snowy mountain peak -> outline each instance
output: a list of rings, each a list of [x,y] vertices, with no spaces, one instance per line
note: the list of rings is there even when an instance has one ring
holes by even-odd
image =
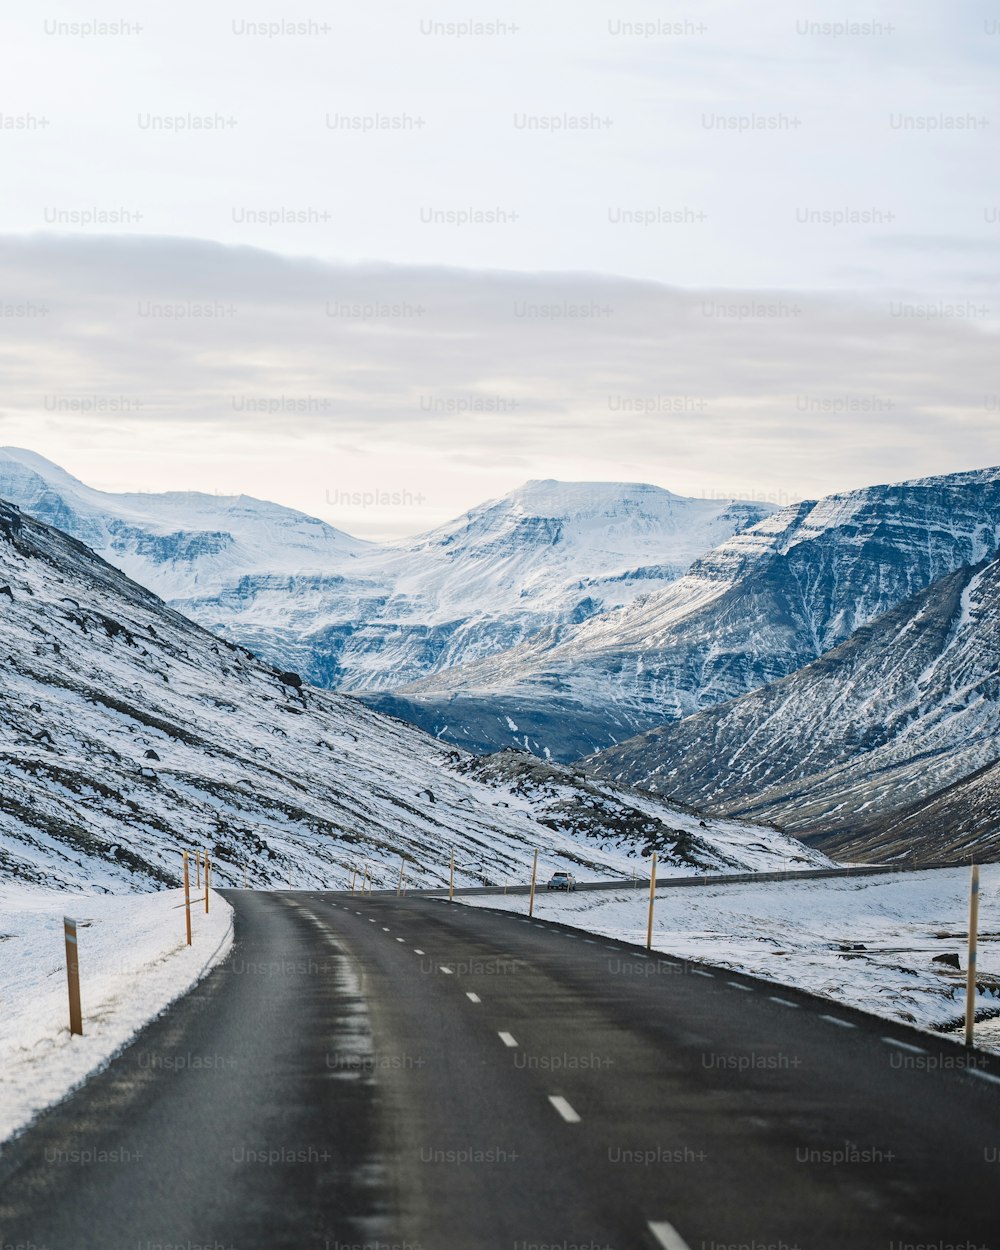
[[[91,489],[35,453],[12,448],[0,453],[0,493],[32,516],[71,534],[187,615],[320,684],[347,690],[393,686],[510,647],[539,630],[561,628],[623,605],[672,582],[700,555],[773,511],[772,504],[683,498],[655,486],[639,483],[531,481],[427,534],[395,544],[362,543],[310,516],[244,496],[223,498],[194,493],[112,494]]]
[[[498,503],[510,502],[511,506],[527,511],[565,516],[577,514],[589,515],[619,508],[622,504],[639,503],[653,509],[665,502],[683,498],[663,488],[648,483],[593,481],[568,482],[555,479],[532,479],[507,493]]]

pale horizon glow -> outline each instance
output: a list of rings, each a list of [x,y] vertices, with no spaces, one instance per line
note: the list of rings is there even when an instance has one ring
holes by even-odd
[[[877,483],[989,465],[997,460],[1000,210],[993,167],[1000,98],[1000,20],[990,0],[947,8],[922,0],[847,1],[833,17],[819,0],[705,0],[686,14],[637,0],[623,13],[595,0],[510,1],[475,32],[461,0],[442,0],[423,14],[400,0],[327,14],[251,0],[235,15],[180,0],[168,10],[140,1],[103,32],[63,0],[43,15],[25,7],[8,22],[3,124],[6,235],[0,237],[0,442],[35,450],[101,488],[246,493],[301,509],[364,538],[396,538],[425,531],[531,479],[646,481],[683,495],[796,501]],[[355,506],[353,493],[398,497],[389,505]]]

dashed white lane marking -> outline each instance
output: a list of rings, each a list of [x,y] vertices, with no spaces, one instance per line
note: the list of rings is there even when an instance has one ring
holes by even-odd
[[[397,937],[395,940],[400,943],[404,943],[405,939],[401,937]]]
[[[383,926],[383,931],[386,932],[390,932],[390,928],[389,927]]]
[[[594,940],[590,939],[583,939],[583,941],[587,944],[595,945],[597,944]]]
[[[425,952],[422,950],[418,948],[414,948],[414,953],[415,953],[422,956]]]
[[[693,974],[712,979],[714,979],[714,974],[700,969],[692,969]]]
[[[995,1084],[1000,1084],[1000,1076],[993,1074],[974,1068],[970,1068],[966,1070],[971,1075]]]
[[[769,996],[769,1000],[780,1005],[790,1008],[797,1009],[800,1005],[796,1003],[778,996]]]
[[[442,964],[439,968],[440,972],[447,975],[453,975],[453,969]]]
[[[820,1015],[820,1019],[826,1022],[840,1027],[853,1029],[858,1026],[852,1022],[839,1018],[828,1015]]]
[[[582,1121],[579,1115],[564,1097],[555,1095],[549,1095],[549,1101],[566,1123],[578,1123]]]
[[[633,952],[633,957],[639,958],[646,959],[650,958],[649,954],[638,952]]]
[[[747,992],[752,992],[752,988],[743,984],[731,981],[727,981],[726,984],[734,988]]]
[[[650,1231],[664,1250],[689,1250],[689,1246],[670,1223],[663,1221],[652,1222],[648,1224]]]
[[[369,917],[369,922],[372,923],[376,923],[376,919],[372,917]]]
[[[927,1054],[924,1048],[889,1037],[882,1037],[883,1043],[915,1054]]]
[[[363,913],[359,912],[361,911],[356,911],[355,914],[359,916],[362,916]]]
[[[505,1046],[509,1048],[515,1048],[519,1045],[511,1033],[504,1031],[500,1031],[498,1035]]]
[[[467,992],[466,997],[472,1002],[477,1004],[481,1002],[480,997],[476,993],[472,992]]]

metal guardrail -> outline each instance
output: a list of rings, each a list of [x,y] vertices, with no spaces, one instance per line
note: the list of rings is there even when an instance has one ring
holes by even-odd
[[[935,871],[941,868],[968,867],[961,864],[930,867],[919,865],[872,866],[868,865],[827,869],[786,870],[770,872],[747,872],[736,874],[704,873],[694,876],[657,878],[656,893],[666,889],[753,883],[875,876],[902,873]],[[455,887],[455,896],[529,895],[529,884],[512,884],[471,887]],[[576,882],[575,891],[603,891],[626,889],[649,889],[649,877],[592,882]],[[448,886],[428,888],[415,888],[407,890],[407,896],[439,897],[448,895]],[[372,893],[395,893],[390,890],[376,891]],[[536,889],[544,894],[544,883]]]

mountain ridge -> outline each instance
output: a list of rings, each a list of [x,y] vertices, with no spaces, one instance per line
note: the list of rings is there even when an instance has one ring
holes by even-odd
[[[397,544],[365,543],[304,514],[259,501],[184,493],[116,496],[94,491],[35,453],[0,449],[0,492],[28,512],[75,535],[190,617],[282,666],[293,667],[318,684],[347,691],[400,684],[444,667],[506,649],[545,626],[564,628],[670,582],[710,546],[773,510],[765,503],[685,498],[644,483],[562,483],[549,478],[529,482],[413,539]]]
[[[371,705],[396,713],[432,732],[482,752],[512,744],[566,761],[607,749],[658,724],[679,720],[792,674],[943,575],[984,558],[1000,545],[1000,467],[865,489],[789,506],[740,532],[695,562],[684,576],[633,604],[568,629],[559,637],[543,633],[503,653],[367,697]]]

